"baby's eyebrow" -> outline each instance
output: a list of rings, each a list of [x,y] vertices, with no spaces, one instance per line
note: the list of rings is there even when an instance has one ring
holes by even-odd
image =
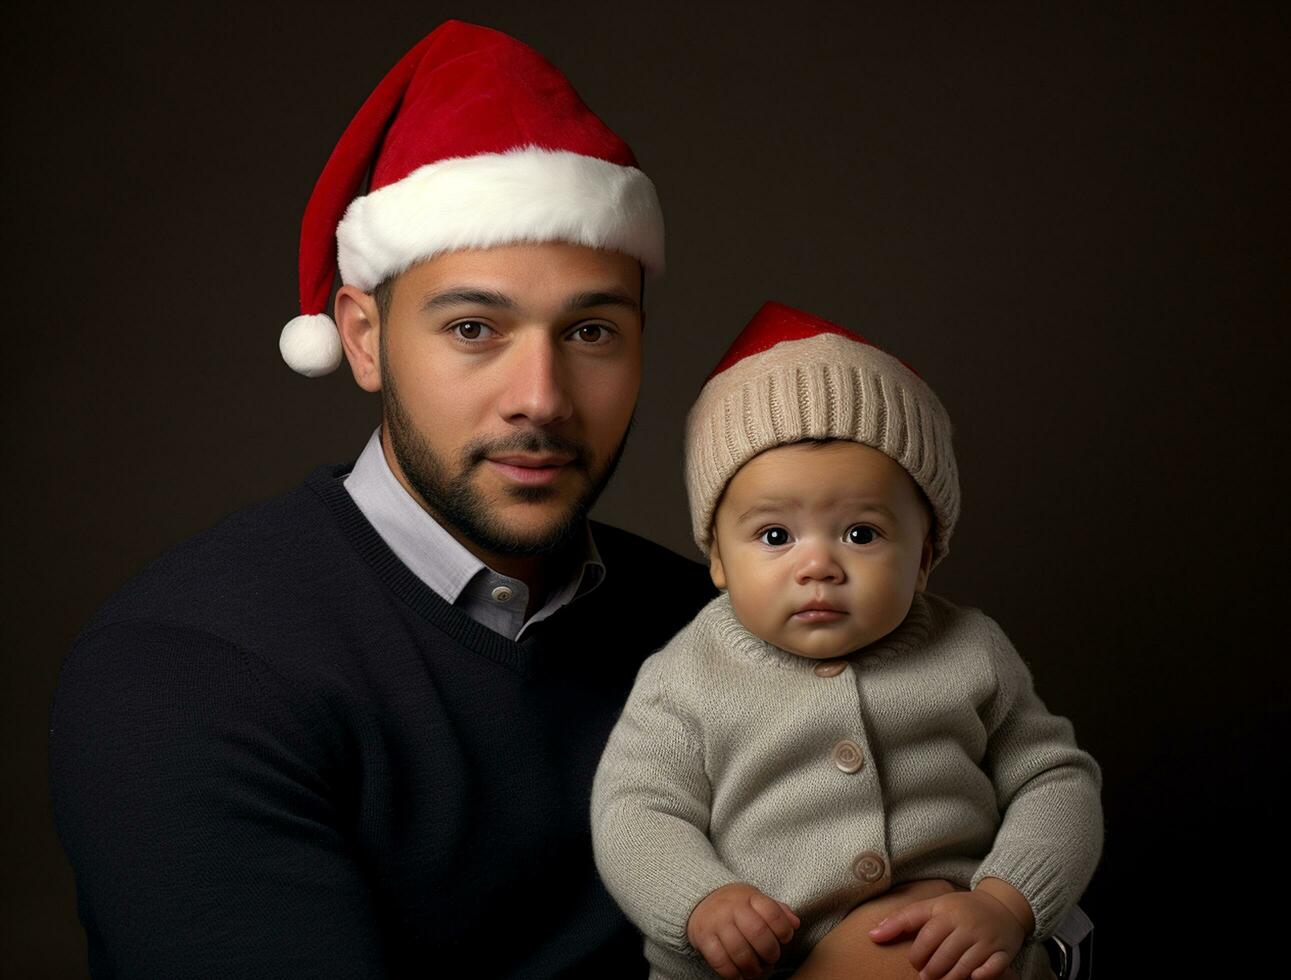
[[[777,515],[801,506],[801,501],[795,498],[768,498],[760,501],[737,516],[736,520],[741,523],[751,518],[766,514]],[[894,511],[881,502],[865,499],[832,501],[826,506],[844,508],[859,514],[873,512],[884,516],[891,521],[897,523],[898,519]]]
[[[753,516],[757,516],[765,513],[770,514],[778,514],[798,503],[794,499],[771,499],[760,501],[736,517],[738,522],[743,522]]]
[[[876,501],[858,501],[851,505],[855,507],[858,513],[862,513],[868,511],[872,511],[885,516],[892,521],[897,521],[897,515],[888,506]]]

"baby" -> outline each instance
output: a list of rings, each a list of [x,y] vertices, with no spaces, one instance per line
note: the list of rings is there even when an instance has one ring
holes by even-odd
[[[723,592],[643,667],[604,753],[592,792],[592,822],[597,865],[611,893],[644,934],[653,978],[742,977],[786,973],[853,910],[906,883],[948,881],[921,901],[900,902],[868,939],[881,943],[915,935],[908,959],[929,977],[1045,976],[1043,940],[1075,903],[1094,871],[1102,841],[1099,768],[1076,746],[1069,722],[1046,711],[1022,660],[993,619],[924,592],[930,571],[946,553],[961,499],[948,415],[927,383],[901,362],[836,324],[769,302],[748,325],[708,379],[687,421],[686,478],[695,540],[709,558],[712,580]]]

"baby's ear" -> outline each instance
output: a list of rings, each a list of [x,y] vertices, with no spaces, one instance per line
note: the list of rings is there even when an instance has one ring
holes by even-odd
[[[920,564],[915,589],[916,593],[925,592],[932,564],[933,550],[932,536],[930,532],[925,538],[922,548]]]
[[[721,590],[727,588],[727,582],[716,539],[715,536],[710,546],[709,563],[710,577],[715,587]]]

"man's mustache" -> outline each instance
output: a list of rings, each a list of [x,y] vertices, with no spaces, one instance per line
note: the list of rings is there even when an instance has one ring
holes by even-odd
[[[462,450],[467,470],[473,469],[491,456],[504,455],[517,452],[538,455],[556,454],[573,456],[569,465],[586,470],[590,461],[591,454],[583,444],[572,439],[553,433],[537,431],[533,432],[521,432],[495,439],[481,439],[470,442]]]

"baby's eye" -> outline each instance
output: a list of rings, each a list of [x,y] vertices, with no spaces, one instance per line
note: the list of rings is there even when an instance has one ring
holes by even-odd
[[[875,529],[865,525],[856,525],[848,529],[846,536],[847,540],[851,543],[859,545],[864,545],[872,543],[877,537]]]
[[[790,539],[789,532],[785,528],[776,526],[765,529],[759,536],[759,540],[765,544],[775,547],[783,546],[788,543]]]
[[[492,328],[480,321],[463,321],[452,325],[450,329],[454,336],[458,339],[470,342],[485,339],[491,332]]]

